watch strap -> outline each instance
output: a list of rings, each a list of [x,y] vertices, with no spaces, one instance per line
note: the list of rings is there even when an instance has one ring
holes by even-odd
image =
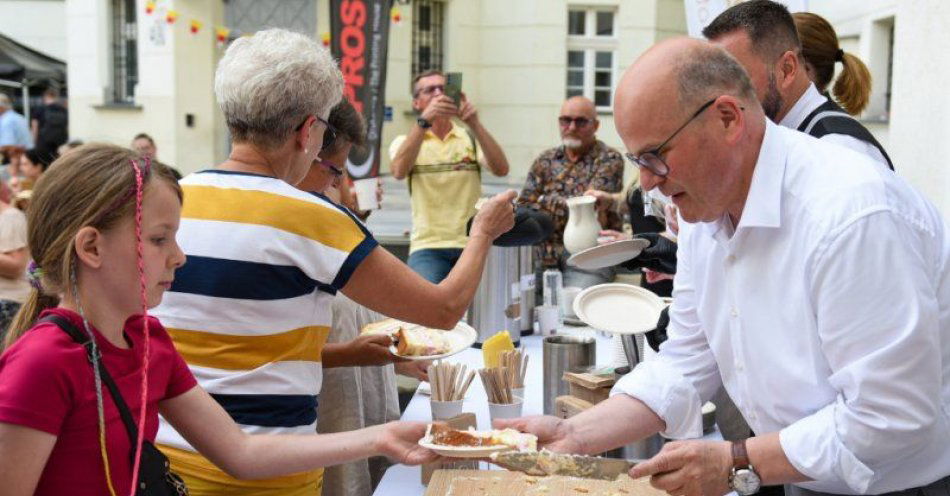
[[[429,121],[425,119],[420,117],[416,121],[420,128],[424,129],[428,129],[432,127],[432,123]]]
[[[732,442],[733,468],[747,468],[751,466],[746,447],[746,438],[741,440]]]

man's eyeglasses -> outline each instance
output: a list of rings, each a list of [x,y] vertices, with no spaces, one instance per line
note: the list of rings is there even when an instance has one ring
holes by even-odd
[[[327,149],[333,144],[337,137],[337,130],[326,120],[317,115],[313,114],[314,118],[318,121],[323,124],[325,128],[322,142],[321,151]],[[309,118],[309,115],[301,124],[297,126],[296,131],[299,131],[306,123]]]
[[[583,128],[590,124],[592,120],[584,117],[580,117],[560,116],[558,120],[560,126],[566,128],[570,127],[571,123],[573,122],[576,128]]]
[[[638,168],[645,168],[658,177],[665,177],[669,172],[669,166],[660,158],[660,154],[664,147],[681,131],[715,102],[718,97],[710,100],[704,104],[682,125],[678,128],[665,140],[660,145],[637,156],[628,152],[624,155]]]
[[[342,177],[344,173],[342,169],[339,168],[334,164],[324,159],[317,159],[316,162],[328,169],[331,174],[332,175],[337,178]]]
[[[432,85],[428,86],[418,89],[414,96],[417,97],[421,95],[431,95],[437,91],[440,93],[444,93],[444,85],[438,84],[440,85]]]

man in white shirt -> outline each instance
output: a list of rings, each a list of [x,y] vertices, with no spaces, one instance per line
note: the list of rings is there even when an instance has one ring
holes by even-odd
[[[681,226],[678,265],[668,335],[656,359],[644,362],[617,383],[610,399],[572,418],[535,417],[495,423],[535,433],[543,445],[555,451],[599,453],[659,432],[676,439],[701,436],[701,406],[722,384],[759,435],[736,443],[692,440],[667,443],[659,455],[631,470],[632,477],[651,476],[653,485],[675,495],[719,496],[731,490],[747,496],[763,485],[787,484],[792,493],[876,494],[950,484],[950,270],[950,234],[936,209],[902,180],[863,155],[768,122],[745,72],[724,50],[698,40],[674,38],[649,49],[625,74],[617,90],[614,112],[617,128],[647,190],[658,188],[671,198],[690,227]]]
[[[793,19],[785,5],[769,0],[751,0],[736,5],[722,12],[703,31],[703,35],[712,42],[723,47],[743,65],[750,77],[768,118],[779,124],[847,147],[871,157],[887,168],[894,168],[884,149],[867,129],[830,99],[819,92],[807,75],[801,54],[801,45]]]

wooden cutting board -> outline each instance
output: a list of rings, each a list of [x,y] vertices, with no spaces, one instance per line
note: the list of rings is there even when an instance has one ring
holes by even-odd
[[[533,477],[517,472],[493,470],[438,470],[433,475],[424,496],[666,496],[666,493],[653,488],[646,479],[634,480],[624,476],[616,481],[607,481],[557,476],[545,477]]]

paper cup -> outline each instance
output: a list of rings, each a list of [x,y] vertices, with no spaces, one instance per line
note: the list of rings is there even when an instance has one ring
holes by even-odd
[[[562,294],[563,294],[562,307],[562,314],[569,317],[576,317],[573,307],[574,298],[582,291],[582,288],[574,286],[563,287]]]
[[[463,404],[464,400],[446,401],[441,401],[431,400],[430,402],[432,417],[433,420],[445,420],[450,419],[458,415],[462,412]]]
[[[560,322],[560,310],[558,306],[552,305],[542,305],[537,307],[536,313],[538,320],[540,334],[543,336],[550,336],[555,334]]]
[[[378,178],[370,178],[355,180],[353,184],[357,199],[359,209],[363,211],[370,210],[374,210],[379,208],[379,204],[377,200],[377,190],[379,182]]]
[[[493,421],[497,419],[507,419],[518,418],[522,416],[523,401],[521,397],[514,397],[514,403],[508,404],[499,404],[488,402],[489,407],[490,419]]]

